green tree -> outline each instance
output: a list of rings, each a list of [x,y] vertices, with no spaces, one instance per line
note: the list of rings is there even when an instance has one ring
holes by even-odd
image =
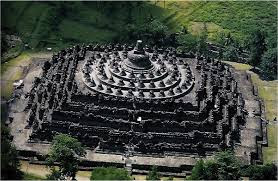
[[[152,169],[148,174],[146,178],[146,180],[160,180],[160,176],[157,170],[157,167],[155,166],[153,166]]]
[[[257,30],[252,33],[252,34],[249,45],[250,47],[250,54],[249,61],[250,65],[254,66],[254,67],[258,66],[261,62],[262,58],[263,55],[266,50],[265,34],[262,31],[258,30]]]
[[[235,180],[239,179],[240,175],[240,164],[239,162],[232,151],[224,151],[216,154],[215,158],[216,164],[217,162],[218,166],[219,179],[224,180]]]
[[[223,51],[223,59],[229,61],[237,61],[238,57],[238,53],[237,48],[233,45],[228,45],[230,46],[226,46]]]
[[[188,33],[189,34],[181,34],[178,36],[177,37],[177,41],[179,45],[178,49],[179,49],[185,52],[188,52],[193,51],[191,52],[196,52],[197,40],[196,36],[193,35]]]
[[[277,180],[277,169],[276,165],[272,163],[267,163],[269,164],[261,165],[250,165],[243,169],[242,168],[241,175],[244,176],[249,177],[250,180]]]
[[[200,55],[204,55],[202,56],[208,57],[209,52],[208,49],[207,40],[208,36],[207,31],[203,31],[205,32],[202,32],[200,36],[198,36],[197,43],[197,53]]]
[[[85,155],[85,150],[77,139],[73,138],[68,135],[64,134],[59,134],[54,137],[51,145],[51,149],[49,155],[47,159],[47,165],[52,168],[52,174],[53,174],[57,175],[56,171],[54,168],[54,163],[59,162],[59,171],[62,179],[63,178],[70,178],[75,179],[76,172],[78,171],[79,157]]]
[[[58,170],[56,170],[53,166],[51,169],[51,173],[47,175],[46,174],[46,179],[49,180],[58,180],[62,178],[64,178],[62,174],[61,176],[61,172]]]
[[[276,79],[277,79],[277,47],[273,48],[271,48],[267,50],[264,54],[262,58],[262,62],[260,63],[259,67],[262,71],[263,77],[269,80]]]
[[[205,164],[203,160],[201,159],[202,160],[198,160],[194,167],[193,167],[191,176],[188,177],[187,180],[201,180],[206,178],[204,178],[205,176]]]
[[[205,167],[205,179],[210,180],[217,180],[218,178],[218,164],[213,160],[208,160],[207,162],[206,160]]]
[[[219,180],[217,179],[224,180],[234,180],[239,179],[240,175],[240,165],[238,161],[234,155],[232,151],[224,151],[216,154],[214,159],[213,160],[209,160],[205,162],[203,160],[199,160],[195,165],[192,170],[192,175],[186,179],[190,180],[203,180],[201,179],[210,180]]]
[[[153,42],[155,44],[159,44],[163,43],[167,33],[168,33],[168,28],[163,23],[156,19],[153,20],[147,24],[146,24],[145,28],[146,26],[146,33],[150,34]]]
[[[22,173],[20,170],[20,164],[18,158],[17,159],[18,153],[15,147],[11,142],[12,141],[12,137],[10,134],[10,129],[3,125],[1,125],[1,180],[14,180],[21,179],[22,177]]]
[[[8,45],[7,41],[5,37],[6,37],[5,32],[2,31],[1,34],[1,57],[2,57],[4,53],[8,50]]]
[[[98,167],[93,170],[91,174],[90,180],[131,180],[131,179],[126,169],[121,169],[113,167],[103,168],[105,167]]]

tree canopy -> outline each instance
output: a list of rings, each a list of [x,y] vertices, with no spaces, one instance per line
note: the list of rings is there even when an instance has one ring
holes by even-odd
[[[197,53],[200,55],[204,55],[202,56],[207,57],[209,56],[209,52],[207,42],[208,34],[206,28],[205,31],[202,32],[201,35],[198,36],[197,41]]]
[[[54,137],[51,145],[51,149],[49,155],[47,159],[47,164],[51,167],[53,172],[51,173],[56,173],[54,174],[58,175],[54,168],[54,166],[55,162],[59,162],[59,170],[60,176],[64,178],[69,177],[73,178],[74,180],[77,170],[78,172],[79,157],[84,156],[85,154],[85,150],[77,139],[73,138],[68,135],[64,134],[59,134]]]
[[[264,165],[251,165],[241,170],[243,176],[245,176],[249,177],[250,180],[277,180],[277,168],[274,164],[270,163],[268,163]]]
[[[3,125],[1,125],[1,180],[12,180],[21,179],[22,177],[22,173],[19,168],[20,166],[20,164],[18,158],[17,159],[18,153],[15,147],[11,142],[12,138],[10,134],[9,128]]]
[[[196,50],[197,44],[198,43],[197,41],[197,37],[189,33],[185,34],[186,33],[182,33],[177,36],[178,49],[184,52],[194,52],[195,54]]]
[[[269,80],[277,79],[277,47],[275,48],[271,48],[267,50],[264,54],[262,58],[262,60],[259,66],[259,67],[262,71],[263,77]]]
[[[157,45],[162,46],[160,45],[164,45],[165,42],[169,42],[171,41],[166,41],[167,36],[169,33],[168,27],[158,20],[153,18],[148,18],[144,23],[137,25],[139,24],[131,24],[133,23],[127,24],[124,34],[123,32],[122,40],[127,41],[133,41],[139,39],[143,40],[144,44]]]
[[[153,166],[152,169],[148,174],[146,178],[146,180],[160,180],[160,175],[159,174],[156,166]]]
[[[228,150],[229,151],[224,151],[220,152],[215,155],[214,159],[210,160],[199,160],[195,165],[192,170],[192,175],[186,178],[189,180],[237,180],[241,177],[244,176],[248,177],[252,180],[277,180],[277,169],[276,165],[272,164],[260,165],[241,165],[239,160],[237,159],[232,151]]]
[[[249,62],[252,66],[256,67],[257,66],[261,63],[262,57],[264,53],[267,49],[266,46],[265,35],[266,34],[259,30],[257,30],[253,32],[250,38],[249,49],[250,47],[250,57]]]

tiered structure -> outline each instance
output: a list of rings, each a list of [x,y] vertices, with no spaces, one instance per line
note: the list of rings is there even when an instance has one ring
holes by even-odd
[[[30,141],[51,141],[54,134],[61,133],[66,133],[76,137],[91,149],[95,149],[97,152],[112,153],[123,153],[128,151],[135,155],[210,155],[223,148],[232,147],[241,141],[240,128],[245,125],[246,116],[244,108],[245,101],[238,89],[237,83],[233,77],[229,68],[219,61],[209,60],[198,58],[193,59],[177,57],[176,51],[170,48],[162,49],[143,47],[142,42],[138,41],[135,47],[123,45],[93,46],[77,46],[61,51],[44,64],[43,71],[41,78],[37,78],[31,91],[27,108],[29,115],[28,123],[32,130]]]
[[[83,69],[83,81],[89,89],[102,94],[120,97],[130,97],[146,99],[164,99],[181,97],[190,92],[194,84],[194,77],[188,64],[174,55],[168,58],[167,55],[168,51],[163,55],[153,52],[150,59],[150,53],[145,51],[142,46],[141,41],[138,41],[136,47],[132,50],[124,45],[123,50],[119,52],[115,50],[111,52],[107,49],[105,51],[102,55],[99,53],[90,57],[85,63]]]

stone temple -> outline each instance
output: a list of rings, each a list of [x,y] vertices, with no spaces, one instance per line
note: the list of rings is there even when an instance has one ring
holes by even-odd
[[[138,40],[136,46],[118,45],[78,45],[61,51],[53,55],[52,59],[44,63],[40,75],[36,77],[25,96],[26,100],[25,114],[27,135],[26,145],[48,144],[56,133],[65,133],[77,138],[88,148],[88,157],[92,154],[107,155],[106,158],[95,160],[97,156],[88,158],[86,166],[93,167],[90,163],[100,165],[115,165],[119,167],[128,167],[132,173],[146,173],[153,165],[157,165],[160,172],[169,175],[183,176],[189,173],[195,162],[201,158],[208,158],[220,150],[229,148],[235,150],[236,155],[247,165],[262,160],[262,145],[267,144],[265,124],[262,120],[263,108],[248,74],[236,71],[221,61],[177,53],[174,48],[164,48],[150,47],[143,45],[142,41]],[[26,146],[25,150],[35,150],[35,146]]]

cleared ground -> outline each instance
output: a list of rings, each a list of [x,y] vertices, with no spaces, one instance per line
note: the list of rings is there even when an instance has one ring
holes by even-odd
[[[8,62],[1,64],[1,97],[5,99],[9,99],[12,95],[13,89],[13,85],[14,81],[19,80],[21,79],[24,74],[24,68],[26,71],[28,67],[32,62],[33,58],[50,58],[53,54],[49,52],[41,52],[37,53],[27,52],[23,52],[17,57],[8,61]]]

